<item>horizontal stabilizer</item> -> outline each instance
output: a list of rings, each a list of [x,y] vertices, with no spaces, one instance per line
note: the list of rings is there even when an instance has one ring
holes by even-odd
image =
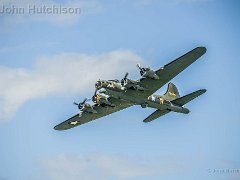
[[[206,89],[203,89],[199,90],[184,96],[179,98],[172,101],[172,103],[182,106],[187,103],[199,96],[205,93],[206,91]]]
[[[166,109],[164,110],[160,110],[158,109],[145,119],[144,118],[143,122],[149,122],[160,117],[161,116],[162,116],[168,113],[169,112],[171,111]]]

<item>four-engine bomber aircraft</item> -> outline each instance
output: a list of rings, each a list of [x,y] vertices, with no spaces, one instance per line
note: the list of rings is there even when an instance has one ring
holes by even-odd
[[[132,106],[133,105],[141,105],[142,108],[150,107],[156,109],[156,111],[142,121],[149,122],[158,118],[172,111],[175,112],[187,114],[190,112],[184,105],[207,91],[205,89],[201,89],[187,95],[181,97],[176,87],[173,83],[169,83],[167,91],[164,95],[154,95],[153,93],[163,86],[173,78],[194,62],[206,52],[206,47],[198,47],[164,66],[156,71],[149,68],[140,67],[139,63],[137,66],[140,70],[141,78],[137,81],[127,78],[128,74],[127,72],[125,76],[121,81],[117,80],[98,80],[95,85],[96,89],[92,99],[93,105],[88,104],[86,99],[80,103],[73,103],[78,106],[80,113],[76,115],[54,127],[55,130],[66,130],[91,121]]]

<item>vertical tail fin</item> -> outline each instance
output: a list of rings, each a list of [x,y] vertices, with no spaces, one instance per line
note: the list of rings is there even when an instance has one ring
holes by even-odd
[[[165,100],[171,101],[180,97],[180,96],[179,92],[177,88],[174,84],[170,82],[168,85],[168,88],[165,94],[163,95]]]

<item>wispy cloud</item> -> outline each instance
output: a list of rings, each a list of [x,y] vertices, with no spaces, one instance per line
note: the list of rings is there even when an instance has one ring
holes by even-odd
[[[99,155],[83,156],[63,155],[49,159],[44,160],[42,163],[47,173],[47,179],[52,180],[62,180],[69,179],[67,180],[88,179],[88,180],[95,179],[122,179],[131,178],[148,175],[152,171],[147,165],[136,162],[125,158],[121,158],[112,156],[103,155],[97,154]]]
[[[76,180],[80,179],[85,180],[102,179],[106,180],[107,179],[125,179],[141,177],[145,177],[154,173],[155,173],[155,168],[148,164],[140,161],[123,157],[107,155],[99,154],[82,156],[76,155],[77,156],[72,155],[63,155],[48,159],[43,160],[42,163],[46,171],[47,175],[47,179],[52,180],[66,180],[64,179],[72,180]]]
[[[214,169],[237,169],[238,167],[236,162],[225,162],[221,165],[220,160],[213,157],[209,158],[206,154],[198,154],[185,156],[168,154],[168,153],[160,156],[148,157],[150,156],[144,158],[138,155],[134,156],[126,156],[118,154],[116,155],[110,154],[95,153],[91,154],[63,154],[53,157],[44,158],[40,162],[44,172],[45,179],[52,180],[73,180],[84,179],[82,180],[107,179],[175,179],[179,177],[184,177],[187,179],[193,179],[197,175],[203,179],[209,178],[220,174],[223,179],[235,178],[239,177],[239,173],[213,173]]]
[[[45,173],[44,172],[45,179],[52,180],[76,180],[80,179],[84,180],[105,179],[103,180],[112,179],[158,179],[160,178],[167,179],[170,177],[177,177],[186,173],[187,173],[193,169],[192,165],[196,166],[195,160],[202,160],[198,159],[194,159],[188,160],[175,156],[169,157],[164,157],[144,158],[140,156],[130,156],[107,154],[98,153],[96,154],[64,154],[53,157],[45,158],[40,161]],[[207,172],[204,168],[201,172],[205,173]]]
[[[1,105],[0,114],[0,120],[5,120],[10,118],[15,115],[16,111],[26,102],[32,99],[45,96],[52,94],[78,94],[80,95],[89,91],[89,89],[93,89],[95,81],[100,78],[107,79],[117,78],[123,75],[126,71],[130,71],[136,68],[135,65],[138,62],[143,62],[142,58],[130,51],[113,51],[108,53],[96,55],[91,55],[76,53],[65,53],[53,56],[46,57],[42,57],[36,60],[36,64],[34,70],[29,70],[22,68],[12,68],[0,66],[0,107]]]

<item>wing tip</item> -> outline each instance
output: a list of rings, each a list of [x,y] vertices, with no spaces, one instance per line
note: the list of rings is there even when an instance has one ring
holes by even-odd
[[[143,121],[145,123],[147,123],[151,121],[147,121],[145,118]]]
[[[198,46],[200,47],[194,48],[199,51],[200,54],[205,54],[207,50],[206,47],[202,46]]]
[[[59,125],[56,126],[52,129],[60,131],[64,129],[62,129],[60,128]]]
[[[72,128],[70,127],[62,126],[62,124],[60,124],[56,125],[53,129],[55,130],[60,131],[66,130]]]
[[[202,89],[200,90],[202,94],[206,93],[207,91],[207,89]]]

